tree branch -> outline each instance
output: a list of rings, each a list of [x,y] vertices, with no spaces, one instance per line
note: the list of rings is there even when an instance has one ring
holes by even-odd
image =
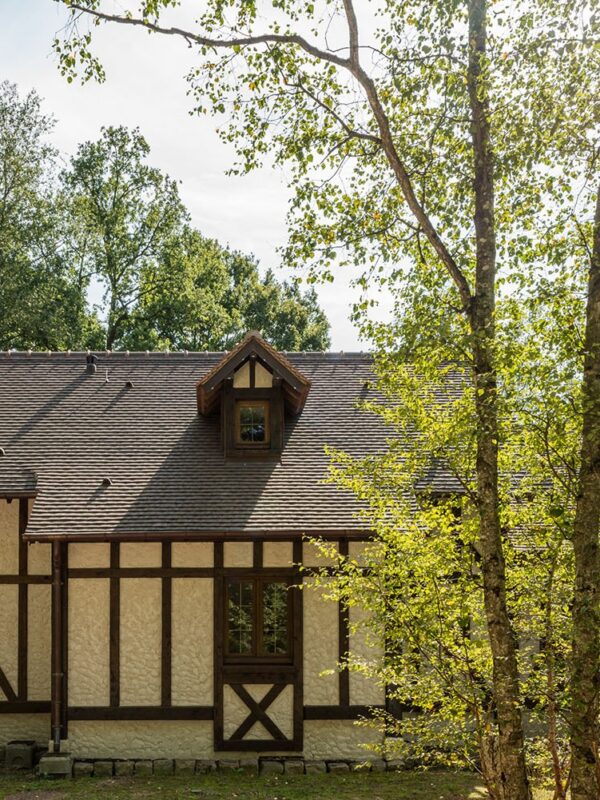
[[[104,21],[141,27],[156,33],[181,37],[186,40],[189,44],[194,43],[204,46],[219,49],[225,49],[262,44],[293,44],[298,46],[314,57],[347,68],[349,64],[349,60],[338,56],[334,53],[321,49],[298,34],[279,34],[271,33],[252,36],[243,36],[226,39],[213,38],[196,34],[190,31],[176,27],[165,28],[147,20],[102,12],[76,3],[67,3],[69,9],[78,11]]]
[[[353,4],[353,0],[344,0],[344,7],[349,31],[350,49],[350,61],[357,66],[359,65],[359,53],[358,30],[358,24]]]
[[[313,57],[336,65],[348,71],[357,81],[364,91],[379,128],[381,136],[381,145],[409,207],[456,286],[460,296],[463,311],[470,316],[472,295],[468,280],[439,235],[435,226],[416,196],[408,171],[395,146],[390,121],[383,107],[374,81],[365,71],[359,62],[358,25],[352,0],[344,0],[344,6],[350,34],[350,59],[345,59],[318,47],[299,34],[276,34],[272,33],[226,39],[214,39],[175,27],[165,28],[145,20],[104,13],[76,3],[69,3],[68,7],[102,20],[122,24],[139,26],[157,33],[182,37],[189,43],[194,42],[203,46],[222,49],[263,44],[291,44],[299,47]]]
[[[329,115],[335,119],[343,129],[349,139],[354,138],[373,142],[379,145],[383,144],[380,137],[367,133],[356,130],[350,127],[340,115],[328,106],[304,85],[302,81],[292,84],[298,88],[311,99]]]

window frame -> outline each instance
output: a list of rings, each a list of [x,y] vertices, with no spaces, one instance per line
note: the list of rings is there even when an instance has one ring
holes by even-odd
[[[225,664],[292,664],[294,659],[294,633],[293,628],[294,618],[293,614],[294,604],[293,599],[294,583],[288,577],[273,575],[264,576],[256,575],[233,576],[224,576],[223,599],[224,603],[223,616],[223,655]],[[272,583],[283,584],[286,588],[287,632],[287,648],[285,653],[277,654],[265,653],[263,649],[264,618],[263,611],[263,586]],[[252,583],[253,598],[251,618],[252,622],[252,644],[251,653],[230,653],[229,648],[229,587],[230,583]]]
[[[234,427],[235,431],[234,440],[236,448],[263,449],[271,449],[271,411],[269,399],[253,398],[236,398],[234,404]],[[261,407],[264,409],[265,430],[265,436],[264,440],[255,442],[242,440],[241,435],[241,427],[240,410],[241,406],[254,408]]]

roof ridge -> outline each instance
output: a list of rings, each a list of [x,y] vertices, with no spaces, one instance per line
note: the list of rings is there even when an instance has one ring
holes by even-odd
[[[23,350],[0,350],[0,358],[7,360],[11,358],[49,357],[75,357],[93,354],[109,358],[122,357],[165,358],[175,356],[216,356],[223,357],[231,353],[233,349],[229,351],[195,350],[143,351],[70,350],[33,350],[29,351]],[[323,357],[327,356],[344,357],[357,357],[372,358],[374,353],[367,351],[304,350],[300,351],[280,350],[276,352],[286,357]]]

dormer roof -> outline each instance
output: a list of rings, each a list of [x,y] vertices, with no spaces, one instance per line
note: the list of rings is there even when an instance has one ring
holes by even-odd
[[[196,383],[198,412],[206,416],[217,407],[224,381],[232,375],[249,358],[254,357],[281,380],[286,407],[291,414],[298,414],[302,410],[312,382],[304,375],[280,352],[273,347],[256,331],[251,331],[205,375]]]

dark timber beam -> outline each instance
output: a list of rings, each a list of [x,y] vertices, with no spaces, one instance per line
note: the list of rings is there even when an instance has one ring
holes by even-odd
[[[19,701],[26,701],[28,692],[28,656],[28,582],[18,583],[18,645],[17,694]],[[26,577],[28,572],[28,546],[24,538],[28,520],[28,498],[20,498],[19,503],[19,535],[18,572],[20,578]]]
[[[67,717],[71,720],[113,720],[117,721],[128,720],[212,720],[214,716],[214,708],[210,706],[173,706],[169,707],[155,706],[121,706],[117,708],[110,707],[83,706],[79,707],[69,707]]]
[[[170,708],[172,700],[172,577],[162,577],[162,601],[161,672],[161,706]],[[166,570],[171,569],[172,559],[171,542],[163,542],[162,547],[162,567]]]
[[[213,591],[214,641],[213,673],[215,706],[213,728],[214,743],[215,749],[221,747],[223,743],[224,731],[223,686],[223,632],[225,623],[224,614],[223,580],[224,558],[224,546],[222,541],[217,541],[214,546],[214,560],[215,574]]]
[[[64,608],[63,595],[64,587],[63,583],[64,575],[63,566],[64,546],[58,540],[52,543],[52,595],[51,599],[52,607],[52,672],[51,695],[51,725],[53,746],[54,752],[60,752],[63,717],[63,698],[64,676],[63,664],[64,646],[63,640],[65,635],[63,614]]]
[[[110,573],[111,571],[109,594],[109,664],[110,706],[114,708],[120,706],[120,579],[118,575],[120,560],[120,546],[118,542],[112,542],[110,548]]]

